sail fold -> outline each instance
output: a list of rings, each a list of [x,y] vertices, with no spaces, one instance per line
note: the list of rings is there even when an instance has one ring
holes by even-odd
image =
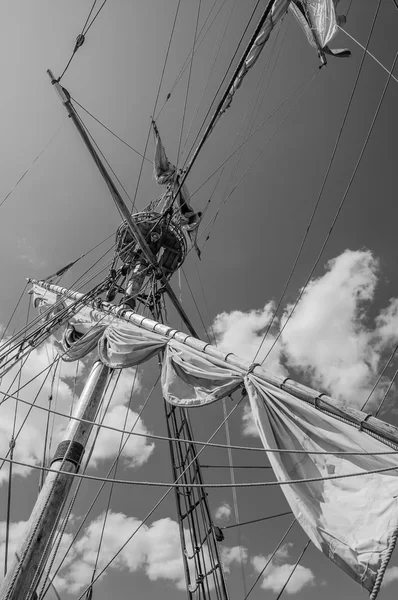
[[[255,425],[276,477],[296,519],[316,547],[365,589],[372,591],[379,572],[384,568],[398,535],[398,471],[396,454],[376,454],[386,452],[386,445],[365,432],[320,411],[315,407],[245,371],[163,335],[145,330],[132,323],[121,321],[98,310],[83,306],[53,328],[57,348],[64,360],[78,360],[98,346],[99,359],[111,368],[123,368],[139,365],[163,351],[163,361],[161,381],[163,395],[169,403],[187,408],[204,406],[230,394],[243,385],[248,395]],[[58,297],[35,284],[33,292],[34,302],[48,322],[67,308],[73,309],[73,301]]]

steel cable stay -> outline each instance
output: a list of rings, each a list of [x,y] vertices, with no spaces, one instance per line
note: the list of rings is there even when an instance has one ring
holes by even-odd
[[[19,185],[35,164],[54,140],[57,136],[63,127],[62,123],[58,129],[35,158],[30,164],[20,177],[15,184],[2,200],[0,204],[0,208],[1,208],[14,191]]]
[[[157,105],[159,98],[160,93],[169,56],[171,46],[174,36],[175,28],[180,8],[181,0],[178,0],[168,44],[160,78],[152,112],[152,115],[155,115]],[[149,127],[148,133],[143,153],[143,158],[141,162],[133,199],[132,211],[134,210],[139,187],[143,170],[144,162],[151,133],[152,127],[152,122]]]
[[[189,64],[187,83],[182,114],[181,124],[179,137],[177,150],[176,167],[177,170],[179,166],[182,139],[185,122],[188,100],[190,88],[192,73],[193,63],[195,51],[195,47],[197,40],[198,25],[199,21],[201,8],[202,4],[202,0],[198,0],[198,6],[196,20],[191,53],[192,55]]]
[[[239,40],[235,50],[227,67],[224,75],[217,88],[206,114],[189,150],[184,165],[184,176],[182,179],[180,186],[182,186],[196,159],[195,154],[190,160],[189,158],[194,147],[202,131],[220,92],[241,46],[260,3],[260,0],[257,0]],[[210,132],[205,133],[203,138],[195,152],[197,157],[201,149]],[[234,81],[244,62],[244,59],[241,59],[236,68],[232,80]],[[256,32],[261,28],[259,24],[255,30],[246,49],[247,51],[251,46],[256,36]],[[269,4],[263,14],[267,12],[271,7],[273,0],[269,0]],[[220,101],[216,111],[217,115],[223,102]],[[215,120],[214,115],[212,120]],[[228,89],[229,91],[230,86],[229,84]],[[189,159],[189,165],[187,162]]]
[[[92,19],[90,23],[89,22],[92,13],[95,7],[97,0],[94,0],[87,18],[83,27],[80,34],[77,36],[74,48],[71,55],[64,68],[58,80],[59,82],[65,74],[69,67],[77,51],[83,44],[85,40],[86,35],[99,15],[108,0],[103,0],[102,4],[99,8],[97,12]]]
[[[192,198],[214,175],[221,170],[231,157],[235,155],[262,126],[293,96],[296,91],[297,91],[309,82],[308,86],[301,93],[293,105],[279,123],[274,131],[268,139],[263,145],[262,149],[258,154],[244,174],[235,185],[231,192],[223,202],[215,214],[201,231],[198,236],[198,240],[201,239],[209,227],[212,227],[214,221],[232,193],[236,190],[250,169],[273,138],[300,100],[311,84],[319,70],[317,67],[301,84],[299,84],[295,89],[253,132],[245,141],[236,148],[218,168],[214,170],[210,176],[206,178],[204,182],[192,193],[190,194],[190,198]],[[165,216],[161,215],[155,225],[163,220]],[[174,209],[173,216],[177,214],[179,209]],[[187,255],[192,251],[192,247],[187,250]],[[179,189],[176,193],[174,200],[175,200],[179,192]],[[215,190],[214,188],[212,195],[214,194]],[[208,206],[204,209],[207,210]]]
[[[207,225],[202,231],[198,239],[203,235],[208,227],[212,227],[220,212],[234,192],[238,187],[256,162],[279,130],[280,128],[290,115],[298,104],[316,77],[318,70],[317,70],[312,73],[312,79],[310,79],[308,85],[303,90],[291,107],[270,136],[265,142],[260,150],[234,186],[232,188],[229,193],[224,199],[214,215]],[[207,242],[208,237],[206,239]]]
[[[280,599],[287,586],[303,557],[310,543],[310,540],[308,540],[301,553],[291,571],[286,581],[280,591],[276,599],[276,600]]]
[[[92,578],[93,579],[97,570],[105,529],[110,509],[110,506],[114,489],[114,485],[113,482],[110,486],[109,493],[102,526],[94,565],[93,569]],[[130,395],[128,404],[127,404],[123,427],[124,430],[126,427],[134,390],[137,373],[137,368],[134,374],[134,378]],[[123,445],[123,435],[122,433],[120,440],[118,452],[113,470],[113,478],[117,478],[117,472]],[[117,379],[118,382],[122,371],[120,369]],[[139,417],[137,417],[134,426],[138,421]],[[114,392],[116,388],[116,384],[115,383]],[[92,588],[89,589],[92,593]],[[99,427],[98,432],[101,430]]]
[[[155,120],[158,120],[166,104],[170,98],[173,92],[184,73],[191,59],[191,51],[186,58],[182,66],[163,103],[157,114],[153,113]],[[195,53],[196,53],[204,40],[225,4],[228,0],[223,0],[221,5],[213,19],[206,30],[202,37],[201,36],[205,26],[218,0],[215,1],[198,33],[198,43],[195,49]]]
[[[136,420],[129,431],[121,433],[127,433],[127,437],[121,449],[113,461],[107,473],[107,474],[90,505],[82,519],[77,530],[74,535],[72,540],[52,577],[52,582],[61,568],[68,554],[80,533],[89,515],[105,485],[109,480],[110,475],[126,445],[131,434],[133,434],[135,427],[142,415],[159,381],[160,377],[159,375],[147,396],[139,412]],[[76,491],[72,500],[73,502],[76,500],[77,494],[83,479],[79,479],[78,486]],[[84,472],[85,473],[89,465],[91,457],[90,453],[85,463]],[[97,428],[96,437],[98,436],[101,427],[105,427],[103,423]],[[45,593],[48,591],[48,586]]]
[[[77,498],[83,480],[79,480],[77,484],[76,489],[70,501],[64,516],[62,525],[56,532],[57,535],[52,544],[53,549],[49,557],[50,561],[50,565],[47,567],[47,577],[43,577],[43,583],[41,589],[38,594],[38,599],[44,598],[51,585],[54,585],[54,582],[56,575],[59,571],[59,567],[54,575],[51,575],[52,568],[68,523],[70,515]],[[108,413],[109,408],[115,393],[121,374],[121,370],[119,370],[116,378],[106,406],[103,413],[100,418],[100,423],[103,423]],[[95,433],[94,438],[90,446],[83,470],[83,474],[87,472],[101,429],[99,426]],[[107,387],[103,395],[102,404],[104,404],[108,389],[113,378],[110,376]],[[135,374],[132,389],[134,389],[136,374]],[[51,535],[49,539],[53,539]],[[48,583],[46,589],[46,581]]]
[[[69,318],[69,313],[71,308],[79,309],[79,304],[73,301],[70,306],[59,312],[51,319],[47,320],[43,326],[42,321],[45,318],[55,309],[61,307],[66,297],[62,297],[61,299],[56,301],[52,306],[45,310],[31,321],[28,326],[23,328],[3,344],[2,349],[7,348],[6,352],[0,355],[0,361],[3,366],[13,360],[13,357],[4,363],[4,357],[21,347],[20,341],[11,346],[11,342],[22,336],[28,341],[36,336],[43,330],[46,338],[45,328],[57,324],[57,319],[61,318]],[[97,272],[83,280],[78,287],[78,290],[91,281],[106,269],[108,269],[112,261],[109,262]],[[101,287],[98,285],[85,294],[85,298],[80,298],[85,302],[89,302],[92,295],[96,293],[98,294]],[[29,335],[25,335],[27,330],[37,324],[39,323],[38,328],[32,331]],[[95,264],[100,261],[109,251],[109,249]],[[85,274],[77,280],[78,282]],[[92,268],[90,267],[86,273]]]
[[[375,474],[386,473],[397,470],[398,466],[386,467],[360,472],[356,472],[339,475],[332,475],[301,479],[295,479],[283,481],[265,481],[229,483],[189,483],[185,484],[177,482],[160,482],[141,480],[132,480],[108,478],[99,476],[84,475],[80,473],[71,473],[66,471],[53,469],[4,457],[0,457],[3,462],[11,463],[18,465],[41,471],[52,472],[69,475],[72,478],[112,483],[128,486],[159,487],[168,487],[170,490],[176,487],[189,488],[189,487],[222,489],[239,488],[248,488],[271,487],[290,485],[311,483],[338,479],[355,478]],[[236,409],[237,404],[232,411]]]
[[[262,362],[262,365],[269,355],[279,339],[293,314],[306,289],[317,266],[321,258],[333,231],[339,216],[342,210],[354,179],[357,172],[375,124],[387,90],[391,77],[389,76],[386,82],[380,99],[360,153],[355,165],[352,173],[332,222],[330,228],[320,249],[314,264],[307,278],[303,288],[301,289],[298,297],[287,317],[283,325],[277,334],[274,341]],[[398,58],[398,51],[395,56],[392,69],[394,67]]]
[[[104,160],[122,189],[126,195],[131,204],[133,208],[133,201],[127,191],[125,187],[109,162],[102,151],[91,133],[76,109],[74,108],[76,114],[78,118],[81,125],[84,129],[94,145]],[[123,219],[122,215],[119,210],[120,217]]]
[[[58,525],[55,521],[51,533],[51,534],[45,547],[40,561],[30,585],[29,592],[34,590],[38,586],[46,568],[46,565],[49,560],[53,563],[55,556],[50,556],[55,548],[52,542],[54,535],[56,535]],[[113,378],[116,371],[112,370],[108,377],[105,389],[100,402],[98,405],[96,413],[96,417],[98,417]],[[107,410],[108,409],[115,391],[117,381],[115,383],[102,418],[105,418]],[[70,440],[68,449],[63,458],[61,464],[61,470],[69,451],[72,444],[72,440]],[[95,442],[98,436],[98,433],[94,439],[92,446],[89,451],[89,457],[91,458]],[[67,497],[65,497],[63,503],[60,514],[62,514],[67,501]],[[29,550],[29,544],[25,549],[25,555]],[[44,586],[46,581],[50,577],[48,576],[44,578]],[[58,541],[60,543],[62,536],[60,530],[60,535]],[[54,586],[53,580],[48,584]],[[64,520],[65,528],[68,522]]]
[[[272,59],[272,56],[277,44],[283,22],[282,18],[275,36],[274,36],[268,59],[264,66],[263,71],[260,77],[257,85],[257,89],[253,94],[251,103],[254,101],[252,112],[247,124],[246,129],[243,135],[244,142],[238,146],[239,151],[231,171],[233,173],[237,172],[244,154],[246,147],[246,143],[252,136],[255,121],[259,113],[272,77],[275,68],[288,31],[288,26],[286,28],[270,74],[263,90],[261,89]],[[221,200],[220,209],[229,198],[236,188],[234,188],[231,179]],[[203,245],[203,250],[209,239],[219,213],[217,212],[215,216],[210,221],[210,231],[207,236]],[[243,117],[238,131],[235,138],[234,145],[239,138],[244,125],[245,120],[249,112],[249,108]],[[284,103],[281,103],[278,108],[269,115],[265,121],[263,121],[260,127],[268,121]],[[220,173],[219,181],[224,170],[225,162]],[[203,213],[203,216],[209,207],[209,201]],[[255,94],[257,94],[257,99],[254,102]],[[234,155],[237,149],[230,155]],[[262,96],[260,100],[260,93]]]
[[[11,517],[11,502],[12,492],[13,470],[13,464],[9,462],[9,474],[7,496],[6,519],[5,546],[4,544],[4,576],[6,575],[8,567],[8,558],[9,540]],[[19,393],[18,391],[15,400],[15,406],[13,418],[12,429],[9,444],[9,449],[10,459],[13,460],[14,456],[14,451],[16,443],[15,434],[19,403]],[[21,386],[22,364],[17,374],[18,380],[18,388]],[[26,320],[29,321],[29,314],[30,304],[28,308]],[[8,391],[10,391],[10,386]]]
[[[329,451],[289,450],[278,448],[267,448],[266,450],[262,447],[219,444],[217,443],[209,443],[195,439],[193,440],[196,445],[213,448],[228,449],[246,451],[277,453],[281,453],[323,455],[350,456],[368,456],[391,455],[398,454],[398,450],[374,452],[358,451]],[[166,436],[162,436],[148,433],[142,434],[136,432],[132,435],[167,442],[171,441],[189,443],[192,441],[184,438],[175,438]],[[37,405],[32,402],[19,398],[19,402],[23,403],[33,408],[65,418],[70,419],[70,414],[65,413]],[[107,425],[101,425],[102,428],[126,435],[130,435],[130,431]],[[89,424],[98,427],[98,424],[93,421],[76,417],[71,417],[76,421]],[[252,468],[267,468],[263,466],[259,467],[256,466]],[[8,396],[12,399],[14,395]],[[208,468],[213,465],[207,465]]]
[[[246,595],[244,600],[248,600],[247,599],[261,578],[266,569],[272,561],[276,554],[279,549],[290,532],[296,522],[295,518],[288,528],[280,541],[269,558],[257,577],[255,581]]]
[[[276,36],[273,39],[268,59],[265,63],[263,70],[258,80],[256,88],[252,93],[249,105],[242,118],[231,147],[232,149],[240,137],[243,130],[246,119],[248,119],[248,123],[245,131],[243,135],[244,141],[237,149],[233,151],[219,169],[219,175],[212,192],[202,211],[202,221],[209,209],[216,190],[224,173],[226,164],[231,157],[240,149],[235,161],[231,168],[231,173],[236,172],[244,153],[246,143],[250,138],[249,131],[252,129],[250,124],[254,122],[260,109],[261,103],[259,99],[261,88],[269,66],[272,54],[279,36],[280,28],[279,26]],[[225,190],[222,196],[221,203],[227,195],[232,182],[225,185]],[[192,197],[217,171],[216,169],[205,181],[191,196]],[[208,240],[208,235],[202,249],[203,250]],[[202,235],[199,235],[199,240]]]
[[[186,487],[179,483],[179,481],[188,470],[191,465],[198,459],[204,448],[203,446],[193,457],[178,477],[172,486],[171,485],[147,514],[140,524],[129,537],[126,541],[105,566],[92,582],[93,584],[100,578],[102,574],[112,563],[146,522],[169,494],[175,486],[180,487]],[[208,441],[210,442],[220,430],[224,424],[224,420],[210,437]],[[234,413],[240,403],[239,401],[229,413],[227,419]],[[89,588],[86,588],[77,600],[81,600]],[[203,485],[193,484],[187,486],[190,487],[203,487]]]
[[[256,353],[254,361],[261,350],[266,338],[269,333],[278,312],[281,306],[287,290],[297,266],[312,226],[313,222],[321,201],[325,187],[329,177],[345,126],[362,71],[364,62],[367,54],[363,53],[360,63],[350,95],[332,152],[320,189],[315,202],[303,237],[301,241],[290,271],[275,309],[272,314],[271,320],[266,329],[262,340]],[[369,46],[378,15],[382,0],[378,0],[378,3],[369,32],[366,47]]]
[[[51,363],[44,368],[37,374],[27,382],[18,388],[18,392],[23,389],[36,379],[41,375],[47,371],[44,379],[35,397],[34,401],[31,405],[20,427],[16,436],[15,435],[15,440],[18,438],[30,414],[32,409],[35,405],[42,390],[51,371],[52,366],[64,356],[68,351],[68,349],[62,353],[57,355]],[[101,321],[105,318],[105,314],[98,322],[89,329],[90,332],[92,328],[101,323]],[[3,466],[5,461],[2,458],[3,461],[0,466],[0,471]],[[4,403],[7,398],[0,403],[0,405]],[[6,456],[8,457],[10,451],[9,449]],[[55,415],[55,411],[53,411]]]
[[[201,96],[198,101],[196,107],[194,115],[192,118],[191,123],[186,136],[182,151],[184,153],[186,148],[191,131],[194,123],[199,113],[200,108],[202,104],[203,99],[206,92],[218,58],[220,53],[231,18],[236,6],[238,0],[234,0],[234,2],[232,6],[226,23],[222,32],[220,39],[213,55],[212,63],[208,74],[206,80]],[[195,52],[199,47],[203,38],[198,43],[196,47]],[[219,10],[225,5],[225,0],[224,0]],[[159,118],[160,112],[158,116]]]

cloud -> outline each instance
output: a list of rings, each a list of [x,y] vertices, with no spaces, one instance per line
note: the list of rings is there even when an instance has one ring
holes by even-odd
[[[234,563],[238,564],[246,563],[248,558],[248,553],[247,549],[241,546],[236,546],[228,548],[223,546],[221,549],[221,558],[225,572],[228,573],[230,572],[230,566]]]
[[[229,504],[225,502],[218,507],[215,512],[215,518],[216,520],[220,520],[222,519],[227,520],[230,518],[231,514],[231,508]]]
[[[382,585],[385,586],[389,585],[389,584],[398,579],[398,567],[394,566],[387,569],[384,576]]]
[[[273,333],[268,335],[257,357],[255,358],[257,352],[264,337],[264,332],[271,320],[274,309],[274,304],[270,301],[261,310],[252,310],[246,313],[239,311],[233,311],[229,313],[224,312],[216,316],[212,328],[217,340],[217,345],[219,349],[227,352],[233,351],[249,360],[254,360],[261,363],[276,338]],[[281,343],[277,343],[272,353],[265,363],[265,366],[272,371],[281,375],[286,375],[286,370],[280,362]]]
[[[124,542],[137,530],[129,543],[121,551],[110,566],[110,570],[127,570],[132,573],[142,572],[152,581],[162,580],[170,582],[178,589],[185,590],[186,586],[184,566],[182,555],[179,526],[177,522],[168,517],[157,520],[150,525],[144,524],[136,517],[109,511],[101,545],[101,550],[96,573],[101,571],[120,549]],[[57,591],[75,594],[89,585],[96,560],[104,522],[104,512],[87,526],[82,534],[72,547],[55,581]],[[222,547],[222,558],[225,569],[229,573],[231,565],[247,561],[247,549],[237,546],[230,548]],[[10,529],[9,562],[11,562],[27,523],[22,521],[17,523],[12,523]],[[72,533],[66,532],[62,539],[59,551],[53,567],[54,573],[72,540]],[[0,522],[0,564],[4,564],[5,522]],[[206,572],[212,565],[206,545],[203,546],[205,563],[202,567]],[[184,530],[188,557],[193,555],[193,551],[188,530]],[[194,560],[189,560],[191,583],[196,581]],[[73,518],[70,518],[68,526],[73,525]],[[212,581],[209,577],[209,585],[212,586]]]
[[[242,427],[242,434],[246,436],[256,437],[258,438],[259,436],[257,427],[255,423],[253,415],[249,404],[245,404],[243,407],[242,422],[243,426]]]
[[[280,339],[263,365],[277,374],[287,375],[287,368],[291,376],[305,377],[309,384],[357,407],[361,407],[370,393],[384,361],[398,341],[398,298],[392,298],[387,306],[372,321],[369,316],[371,304],[374,300],[379,274],[378,260],[367,250],[355,251],[347,250],[336,258],[328,262],[323,275],[309,282],[296,309],[282,333]],[[263,338],[264,329],[269,322],[273,304],[268,302],[263,309],[250,311],[246,313],[235,311],[217,316],[213,325],[217,340],[224,351],[234,352],[252,361]],[[293,304],[285,306],[281,319],[276,319],[256,361],[260,362],[291,312]],[[243,434],[255,436],[255,428],[250,415],[250,409],[246,407],[243,413]],[[383,378],[371,398],[368,409],[378,404],[388,384],[387,378]]]
[[[276,593],[280,591],[286,582],[294,567],[294,563],[290,564],[285,561],[288,557],[293,544],[284,544],[278,551],[266,569],[261,584],[261,589],[269,589]],[[285,590],[287,594],[295,594],[305,587],[313,585],[315,581],[315,575],[310,569],[299,564],[296,568]],[[259,555],[252,558],[251,562],[256,572],[260,573],[270,558],[270,555],[266,557]]]
[[[149,458],[155,447],[155,443],[149,443],[145,437],[140,437],[133,435],[129,436],[125,435],[123,441],[126,443],[122,452],[125,466],[130,467],[138,467],[143,465]],[[122,429],[131,429],[134,425],[134,432],[145,435],[149,433],[144,423],[137,413],[123,406],[116,406],[107,412],[103,421],[104,425]],[[121,440],[121,434],[107,429],[101,429],[96,442],[90,463],[90,466],[96,466],[99,460],[103,460],[117,455],[119,451]]]
[[[24,365],[19,379],[20,362],[2,378],[0,401],[5,400],[1,406],[0,435],[0,456],[6,456],[14,426],[15,402],[14,398],[7,398],[7,394],[16,395],[17,389],[21,386],[20,399],[33,402],[37,395],[36,406],[48,408],[50,394],[52,397],[51,408],[67,415],[70,414],[72,403],[76,403],[73,392],[76,368],[79,376],[75,396],[79,395],[87,370],[87,361],[80,364],[61,361],[52,387],[53,369],[46,380],[47,371],[37,377],[38,373],[46,368],[53,361],[55,354],[51,341],[47,341],[37,349],[32,350]],[[16,420],[15,437],[23,424],[21,431],[17,437],[14,452],[14,460],[30,464],[39,465],[43,458],[45,433],[47,424],[47,413],[19,402]],[[113,396],[104,423],[113,427],[130,429],[139,415],[130,409],[125,427],[126,409],[125,404],[129,400],[132,384],[135,378],[134,394],[141,390],[140,380],[133,369],[125,369],[120,376],[116,392]],[[130,436],[123,453],[126,467],[139,467],[148,460],[154,449],[154,444],[147,441],[145,437]],[[118,452],[121,434],[103,429],[99,435],[95,449],[92,466],[96,466],[98,462],[115,457]],[[49,455],[53,455],[67,425],[69,418],[50,415],[49,425],[52,441]],[[14,464],[14,475],[26,476],[31,472],[31,468]],[[149,432],[141,417],[135,425],[135,431],[144,434]],[[9,470],[4,468],[0,470],[0,484],[8,479]],[[103,405],[107,406],[112,384],[104,400]]]

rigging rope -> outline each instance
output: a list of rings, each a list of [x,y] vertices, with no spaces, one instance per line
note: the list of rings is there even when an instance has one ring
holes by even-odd
[[[175,13],[172,28],[164,61],[160,79],[152,113],[152,115],[155,115],[157,105],[159,97],[167,63],[170,51],[171,45],[174,35],[175,28],[180,8],[181,0],[178,0],[178,2]],[[141,162],[140,168],[137,180],[133,201],[133,205],[132,209],[134,210],[143,168],[144,162],[144,157]],[[151,120],[145,145],[143,153],[145,157],[151,133],[152,127],[152,120]]]
[[[265,570],[271,562],[284,541],[292,528],[296,522],[296,520],[293,520],[277,546],[274,550],[270,557],[268,559],[265,565],[260,572],[255,581],[251,587],[249,591],[245,597],[244,600],[248,600],[247,599],[261,578]]]
[[[94,0],[93,4],[91,8],[88,16],[82,29],[80,34],[77,36],[74,48],[72,53],[58,80],[59,83],[63,77],[68,69],[77,51],[83,44],[85,40],[85,36],[88,32],[97,18],[107,1],[108,0],[104,0],[102,4],[93,18],[89,25],[88,22],[96,4],[97,0]]]
[[[190,467],[198,458],[204,448],[201,448],[194,456],[185,469],[181,473],[175,481],[173,485],[170,485],[166,491],[145,517],[140,524],[123,544],[115,554],[108,562],[94,580],[93,583],[99,579],[103,573],[117,557],[141,528],[170,493],[174,487],[185,487],[185,485],[178,483],[182,476],[187,472]],[[223,421],[208,440],[210,442],[219,431],[225,423]],[[227,419],[232,415],[241,402],[238,402],[228,415]],[[83,593],[77,600],[81,600],[86,592],[87,588]],[[193,484],[187,487],[199,487],[199,484]]]
[[[210,447],[224,449],[230,448],[234,450],[252,451],[276,453],[281,453],[322,455],[353,456],[378,456],[398,454],[398,450],[373,452],[359,451],[322,451],[296,450],[273,448],[256,447],[246,446],[218,444],[195,440],[195,444],[205,447]],[[192,443],[192,440],[181,438],[175,438],[147,433],[143,434],[135,432],[135,436],[168,442],[173,441],[187,443]],[[19,397],[19,402],[23,403],[40,410],[69,419],[71,415],[54,410],[50,410],[44,406],[40,406]],[[101,425],[101,427],[115,432],[130,435],[131,431],[107,425]],[[94,421],[73,417],[74,420],[99,427]],[[340,418],[342,420],[353,426],[352,422],[346,419]],[[366,430],[366,434],[373,435],[371,431]],[[388,444],[388,440],[383,440],[383,443]],[[327,411],[321,410],[327,414],[332,414]],[[9,398],[15,398],[10,394]],[[266,468],[264,467],[252,467],[255,468]],[[335,414],[333,418],[338,418]],[[381,439],[379,435],[376,439]]]
[[[192,56],[190,60],[189,65],[188,77],[185,96],[182,116],[180,132],[178,144],[176,163],[176,168],[178,169],[180,157],[180,153],[183,133],[187,108],[188,99],[191,80],[192,72],[193,62],[195,51],[195,46],[197,39],[198,26],[200,15],[201,8],[202,4],[202,0],[199,0],[193,40],[192,49]]]
[[[141,157],[145,160],[153,164],[152,160],[148,158],[133,147],[127,142],[108,127],[98,118],[73,97],[71,95],[71,100],[77,105],[92,118],[106,130],[110,133],[117,139],[123,143],[123,144]]]
[[[255,355],[254,359],[255,361],[269,333],[281,306],[290,283],[294,274],[312,226],[316,214],[330,173],[339,144],[348,116],[366,57],[366,52],[362,56],[360,64],[345,112],[334,146],[321,186],[303,237],[296,255],[291,269],[277,304],[265,331],[262,341]],[[382,0],[379,0],[368,37],[365,50],[369,46]]]
[[[390,364],[396,353],[398,349],[398,345],[396,345],[387,361],[384,366],[378,377],[369,394],[366,400],[362,406],[360,411],[364,411],[364,409],[374,392],[378,386],[385,372]]]
[[[154,121],[158,120],[166,104],[170,98],[173,92],[188,66],[191,59],[191,52],[190,52],[184,62],[172,86],[156,116]],[[201,45],[222,9],[227,0],[223,0],[221,5],[213,19],[200,40],[199,40],[195,50],[195,54]],[[198,34],[198,38],[200,37],[213,10],[218,0],[215,0],[212,7],[209,12]]]
[[[269,355],[279,339],[293,314],[309,283],[314,272],[321,258],[325,248],[333,231],[346,199],[356,174],[365,151],[376,121],[391,78],[389,75],[384,87],[383,91],[367,134],[363,145],[351,176],[331,225],[314,264],[307,278],[303,288],[301,289],[298,297],[287,317],[283,325],[277,334],[273,343],[261,364],[263,364],[266,359]],[[395,56],[392,68],[393,69],[396,63],[398,56],[398,51]]]
[[[51,138],[40,152],[24,172],[12,188],[6,195],[3,199],[0,204],[0,209],[6,201],[21,182],[45,151],[50,145],[57,136],[63,127],[62,123],[56,132]]]
[[[285,512],[274,515],[264,517],[251,520],[244,522],[240,522],[230,525],[222,527],[220,527],[220,529],[225,530],[250,524],[269,520],[283,516],[289,515],[293,514],[292,511],[289,511]]]
[[[184,153],[187,145],[190,134],[194,123],[199,113],[200,108],[202,104],[203,99],[206,92],[218,58],[231,18],[236,6],[238,0],[234,0],[234,3],[231,8],[228,18],[221,36],[215,53],[213,53],[213,58],[211,67],[207,76],[205,85],[202,92],[200,99],[198,100],[194,115],[191,121],[191,123],[184,143],[183,150]],[[224,0],[216,16],[217,16],[224,5],[226,0]],[[196,52],[204,38],[199,42],[195,51]]]
[[[67,549],[54,574],[53,573],[52,582],[53,582],[57,574],[61,568],[72,546],[76,540],[93,507],[105,485],[105,484],[111,480],[108,479],[116,463],[129,439],[130,436],[136,424],[136,421],[130,430],[126,432],[127,436],[126,441],[123,442],[123,447],[114,460],[109,470],[108,470],[106,478],[103,480],[102,484],[96,494],[84,516],[70,544]],[[139,419],[141,417],[151,397],[160,378],[160,374],[156,380],[145,401],[139,412],[138,417]],[[88,457],[84,471],[88,468],[90,457]],[[78,485],[83,481],[83,479],[80,479]],[[91,586],[95,582],[91,581]],[[46,593],[49,587],[49,585],[44,594]],[[103,423],[100,427],[104,427]],[[101,429],[98,426],[98,431]]]
[[[288,584],[297,568],[307,549],[310,543],[310,540],[308,540],[294,566],[285,583],[279,593],[276,599],[276,600],[280,599]]]
[[[293,479],[285,481],[266,481],[237,483],[233,484],[229,483],[191,483],[185,484],[176,482],[160,482],[140,480],[132,480],[118,479],[86,475],[79,473],[71,473],[67,471],[51,469],[52,468],[44,467],[38,465],[10,459],[5,457],[0,457],[1,461],[39,470],[43,470],[47,472],[52,472],[66,474],[73,478],[77,478],[131,486],[132,485],[148,487],[169,487],[168,493],[171,489],[180,487],[187,488],[191,487],[200,488],[214,488],[223,489],[234,488],[272,487],[299,484],[304,484],[330,480],[351,478],[365,476],[375,474],[387,473],[391,471],[397,470],[398,467],[386,467],[360,472],[356,472],[338,475],[300,479]],[[197,453],[199,454],[203,451],[204,447]],[[232,411],[236,409],[237,404]]]
[[[357,44],[360,47],[372,58],[373,58],[376,63],[384,69],[384,71],[388,73],[392,79],[394,79],[398,84],[398,78],[396,78],[388,68],[384,65],[369,51],[367,47],[365,47],[356,39],[343,28],[339,26],[338,27],[338,28]]]

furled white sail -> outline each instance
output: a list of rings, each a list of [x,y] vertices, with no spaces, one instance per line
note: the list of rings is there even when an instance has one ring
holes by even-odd
[[[209,404],[231,393],[243,384],[247,391],[257,430],[281,488],[296,518],[315,546],[368,591],[373,591],[378,574],[383,573],[398,536],[398,470],[396,454],[376,454],[386,452],[386,445],[353,425],[338,420],[254,375],[166,336],[147,331],[137,325],[112,318],[99,310],[83,307],[69,318],[69,322],[58,326],[57,336],[59,350],[68,361],[82,358],[97,345],[100,360],[111,368],[123,368],[141,364],[160,352],[164,352],[161,383],[164,398],[172,404],[189,408]],[[35,284],[33,292],[35,305],[41,307],[48,320],[59,308],[58,297]],[[61,330],[70,331],[71,326],[84,336],[71,341]],[[63,303],[72,305],[69,299]]]

